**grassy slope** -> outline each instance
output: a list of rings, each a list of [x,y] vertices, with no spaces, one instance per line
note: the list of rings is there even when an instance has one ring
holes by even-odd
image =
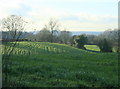
[[[100,51],[99,47],[96,45],[85,45],[85,48],[89,50],[96,51]],[[116,48],[114,46],[112,50],[114,52],[116,52]]]
[[[85,45],[85,48],[89,50],[98,51],[100,51],[99,47],[96,45]]]
[[[56,86],[64,87],[68,86],[79,87],[86,86],[90,87],[93,86],[97,87],[102,86],[116,86],[117,84],[117,54],[115,53],[95,53],[82,50],[65,45],[52,43],[28,42],[20,42],[20,44],[15,48],[13,56],[11,57],[12,63],[12,67],[10,74],[12,75],[11,84],[13,81],[17,83],[19,81],[20,81],[18,84],[21,82],[22,85],[33,87],[33,86],[38,87],[43,87],[47,86],[51,87]],[[20,77],[21,72],[23,72],[22,79],[17,81],[15,79]]]

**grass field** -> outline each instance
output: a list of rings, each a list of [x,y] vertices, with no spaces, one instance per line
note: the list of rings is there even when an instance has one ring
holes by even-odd
[[[14,51],[13,54],[10,59],[11,61],[11,65],[9,68],[9,73],[10,85],[12,86],[16,86],[37,87],[108,87],[117,86],[118,82],[118,69],[117,63],[118,65],[117,54],[115,53],[98,53],[90,52],[83,50],[71,47],[66,45],[54,43],[36,42],[21,42],[16,46]],[[96,50],[98,50],[97,47]],[[4,72],[3,75],[4,77]]]
[[[85,45],[85,48],[89,50],[96,51],[100,51],[99,47],[96,45]]]
[[[96,45],[85,45],[85,47],[87,50],[96,51],[100,52],[100,50],[98,46]],[[114,52],[116,52],[116,50],[114,46],[112,50]]]

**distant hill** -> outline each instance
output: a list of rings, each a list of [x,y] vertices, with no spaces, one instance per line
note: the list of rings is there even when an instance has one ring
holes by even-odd
[[[72,35],[76,35],[85,34],[98,35],[102,33],[102,31],[69,31],[72,32]],[[31,32],[31,33],[36,34],[40,31],[34,31],[36,32],[32,31]]]
[[[100,32],[92,31],[72,31],[72,34],[75,35],[85,34],[94,35],[98,35],[102,33],[100,30]]]
[[[76,35],[85,34],[94,35],[98,35],[104,32],[101,31],[97,32],[98,31],[69,31],[72,32],[72,35]],[[28,32],[23,32],[26,33],[36,34],[40,31],[30,31]],[[2,32],[2,37],[4,37],[5,33],[6,32]]]

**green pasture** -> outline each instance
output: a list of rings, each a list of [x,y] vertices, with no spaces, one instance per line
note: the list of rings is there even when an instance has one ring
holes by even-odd
[[[100,50],[98,46],[96,45],[85,45],[85,48],[92,51],[96,51],[100,52]],[[116,47],[113,47],[112,51],[113,49],[113,52],[116,52]]]
[[[118,65],[117,53],[97,53],[83,50],[79,49],[66,45],[54,43],[36,42],[19,42],[19,43],[15,48],[10,58],[9,75],[9,81],[10,79],[9,85],[12,86],[32,87],[111,87],[115,86],[114,87],[118,86],[118,68],[117,63]],[[98,47],[93,45],[94,46],[89,46],[87,45],[85,46],[91,50],[99,51]],[[3,76],[4,78],[4,74],[3,72]],[[4,56],[4,51],[3,54]]]
[[[100,51],[99,47],[96,45],[85,45],[85,48],[89,50],[96,51]]]

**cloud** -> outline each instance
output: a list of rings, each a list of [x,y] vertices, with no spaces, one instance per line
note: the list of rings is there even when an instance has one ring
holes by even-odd
[[[89,3],[94,2],[102,2],[100,3],[109,2],[119,2],[119,0],[39,0],[42,2],[58,2],[67,3],[65,2],[70,3],[75,3],[88,2],[86,3],[91,2]]]
[[[42,2],[64,2],[62,3],[67,2],[118,2],[120,0],[28,0],[29,2],[33,1]]]
[[[111,15],[107,15],[106,13],[103,13],[100,15],[96,13],[91,13],[88,11],[84,12],[80,10],[79,12],[79,8],[74,7],[72,8],[78,11],[76,12],[75,12],[72,10],[67,10],[70,8],[63,7],[61,8],[60,6],[56,7],[52,6],[53,4],[61,2],[64,3],[72,3],[91,2],[91,3],[98,2],[103,2],[101,3],[108,2],[118,2],[118,0],[83,0],[1,0],[0,3],[0,18],[2,18],[8,15],[13,14],[19,14],[23,16],[29,23],[30,21],[31,31],[34,28],[40,30],[42,27],[43,29],[44,24],[46,24],[51,17],[58,19],[60,21],[62,28],[68,28],[70,30],[88,30],[99,29],[104,29],[104,30],[108,28],[116,28],[117,26],[117,16]],[[87,5],[86,7],[88,8]],[[107,13],[109,14],[109,12]]]
[[[117,18],[119,17],[112,15],[108,15],[104,14],[102,15],[90,13],[82,12],[78,13],[77,12],[76,17],[77,17],[81,20],[80,21],[92,22],[96,22],[94,23],[98,22],[105,23],[103,22],[108,22],[109,20],[109,23],[116,22],[117,22]]]
[[[113,15],[105,15],[107,14],[100,15],[91,13],[81,12],[79,13],[78,13],[71,15],[67,17],[63,17],[66,19],[62,19],[61,24],[62,22],[63,27],[65,27],[69,29],[71,31],[75,31],[73,30],[78,31],[82,30],[87,31],[102,31],[106,30],[110,28],[112,29],[117,28],[118,24],[117,25],[118,17]]]
[[[1,0],[0,3],[1,7],[3,8],[7,7],[8,9],[8,7],[17,8],[20,6],[18,5],[24,1],[22,0]]]
[[[109,29],[109,28],[113,29],[118,26],[117,25],[116,23],[112,24],[114,23],[105,23],[107,24],[101,23],[94,23],[90,22],[92,23],[86,22],[72,21],[63,21],[62,23],[63,27],[65,27],[70,31],[103,31]]]
[[[83,12],[75,13],[72,14],[64,11],[57,10],[53,8],[42,8],[41,7],[42,11],[37,9],[34,9],[28,13],[29,18],[28,19],[30,18],[31,19],[30,23],[31,22],[35,23],[31,25],[33,27],[38,30],[41,30],[44,26],[44,25],[48,23],[48,20],[52,17],[59,20],[59,21],[61,25],[61,29],[62,31],[65,27],[68,30],[72,31],[73,30],[78,31],[83,30],[87,31],[89,30],[94,31],[92,30],[97,31],[97,30],[101,31],[106,30],[109,28],[113,28],[111,29],[117,28],[117,16],[107,15],[105,14],[101,15],[90,13]]]
[[[34,8],[29,12],[28,13],[28,18],[30,18],[32,22],[33,23],[34,23],[32,26],[34,25],[35,29],[41,30],[44,26],[44,25],[48,23],[49,19],[52,18],[59,20],[64,17],[66,17],[70,15],[66,12],[61,10],[59,10],[52,8],[42,7],[39,9]]]
[[[0,3],[0,18],[3,18],[9,15],[11,10],[15,8],[19,8],[21,3],[24,1],[22,0],[1,0]]]

